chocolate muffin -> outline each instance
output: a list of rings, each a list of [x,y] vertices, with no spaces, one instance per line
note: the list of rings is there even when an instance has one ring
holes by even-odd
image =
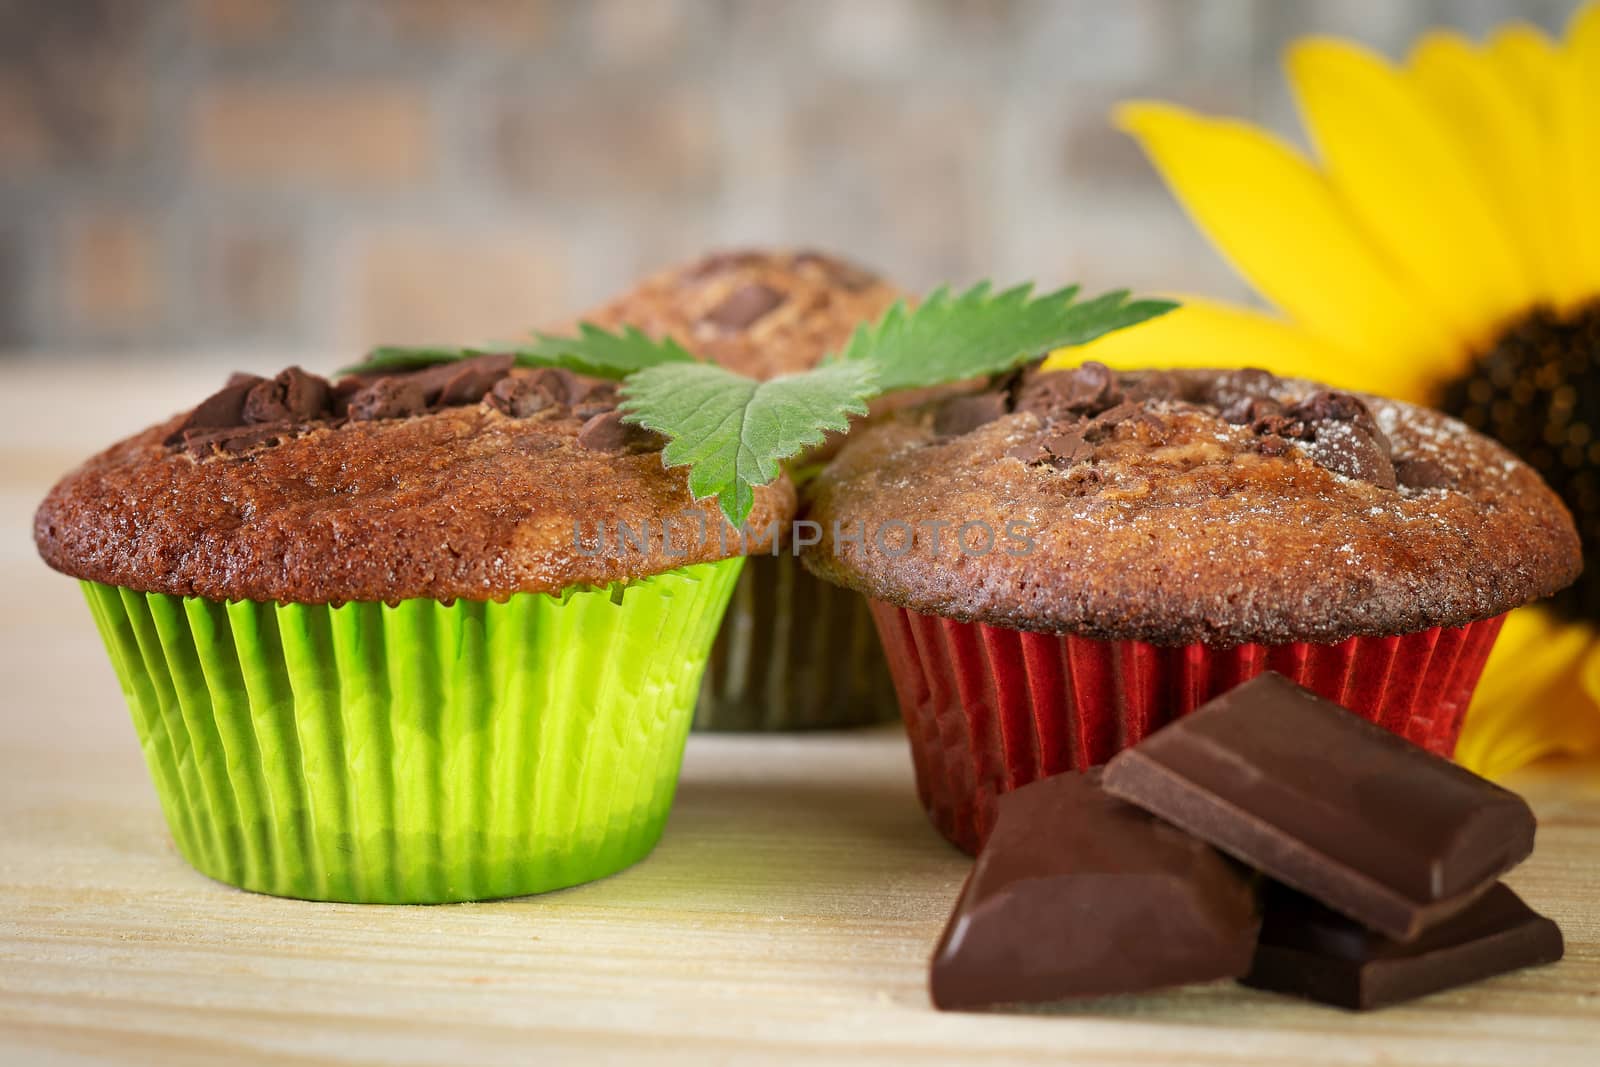
[[[479,899],[542,891],[603,876],[642,858],[659,837],[670,802],[700,674],[746,548],[709,501],[693,502],[683,470],[662,467],[658,437],[619,422],[615,386],[558,371],[513,369],[510,357],[488,356],[409,372],[328,380],[292,367],[269,379],[240,374],[196,407],[111,447],[60,481],[37,512],[35,542],[50,566],[82,580],[127,696],[175,841],[192,864],[211,877],[253,890],[314,899],[403,902]],[[788,521],[795,499],[783,481],[757,491],[753,526]]]
[[[1168,721],[1261,670],[1273,669],[1425,746],[1448,756],[1503,613],[1570,584],[1582,566],[1572,518],[1535,472],[1497,444],[1437,412],[1250,370],[1115,373],[1093,363],[1063,372],[1026,371],[990,388],[907,411],[852,437],[832,466],[806,488],[805,505],[824,533],[803,560],[811,572],[869,597],[910,730],[921,795],[940,831],[970,851],[991,826],[994,795],[1044,775],[1097,765]]]
[[[815,251],[744,249],[715,252],[654,274],[623,295],[584,314],[583,320],[609,330],[629,324],[653,336],[670,336],[701,357],[753,378],[766,379],[811,368],[844,344],[858,324],[874,320],[905,294],[868,270],[843,259]]]
[[[892,720],[897,715],[892,683],[877,648],[871,619],[861,599],[813,578],[793,561],[786,535],[775,555],[751,556],[736,588],[726,622],[714,645],[695,717],[696,729],[749,731],[848,727]],[[654,275],[629,292],[582,317],[608,330],[630,325],[654,336],[670,336],[699,356],[747,375],[763,379],[809,369],[845,344],[858,325],[876,319],[903,294],[865,269],[825,253],[752,250],[719,252]],[[838,444],[835,440],[795,466],[800,477]]]

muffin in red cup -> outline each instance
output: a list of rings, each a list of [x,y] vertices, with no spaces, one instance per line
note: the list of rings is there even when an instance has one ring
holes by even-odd
[[[1043,776],[1098,765],[1171,720],[1263,670],[1274,670],[1439,754],[1449,755],[1503,613],[1565,587],[1582,568],[1572,517],[1536,473],[1500,445],[1433,410],[1250,370],[1114,373],[1093,363],[1062,372],[1029,369],[979,391],[900,412],[851,437],[833,464],[809,485],[804,506],[823,534],[803,560],[812,573],[868,597],[908,728],[920,797],[939,832],[964,850],[975,851],[988,836],[997,795]]]

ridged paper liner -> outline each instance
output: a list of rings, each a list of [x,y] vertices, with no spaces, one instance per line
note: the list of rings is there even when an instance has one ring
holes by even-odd
[[[203,874],[247,889],[289,897],[356,902],[413,903],[486,899],[546,891],[612,874],[646,855],[659,837],[672,800],[701,670],[742,560],[690,566],[613,588],[514,596],[504,603],[415,601],[337,607],[208,601],[83,584],[124,690],[174,839],[183,855]]]
[[[773,731],[854,727],[894,720],[898,714],[894,688],[882,655],[869,610],[860,595],[815,578],[788,555],[776,556],[751,556],[736,587],[726,620],[713,646],[694,720],[695,729],[721,731]]]
[[[976,852],[992,828],[996,795],[1049,775],[1097,766],[1167,723],[1264,670],[1274,670],[1440,755],[1451,756],[1470,700],[1504,616],[1455,628],[1438,628],[1402,636],[1354,638],[1339,644],[1244,645],[1222,649],[1199,644],[1169,647],[1021,631],[918,614],[876,600],[871,604],[906,721],[920,798],[937,830],[964,851]]]

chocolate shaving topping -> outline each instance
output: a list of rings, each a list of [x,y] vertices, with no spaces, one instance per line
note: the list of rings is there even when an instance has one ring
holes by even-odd
[[[487,354],[460,361],[436,364],[413,371],[392,374],[356,373],[333,384],[298,367],[288,367],[270,380],[253,375],[233,374],[225,387],[200,404],[164,442],[170,447],[184,447],[194,455],[235,454],[259,445],[285,440],[336,420],[366,421],[406,417],[442,408],[471,405],[487,399],[498,410],[521,418],[551,408],[566,408],[570,394],[586,395],[598,389],[614,403],[614,386],[607,382],[593,388],[567,371],[548,370],[507,387],[515,360],[509,355]]]
[[[1068,373],[1065,398],[1069,406],[1075,409],[1095,409],[1114,403],[1115,377],[1106,365],[1096,362],[1088,362]]]
[[[1143,410],[1142,405],[1132,402],[1124,401],[1096,415],[1087,426],[1085,432],[1093,435],[1110,429],[1139,415]]]
[[[1027,463],[1062,468],[1083,461],[1080,447],[1065,442],[1082,440],[1091,445],[1106,438],[1116,426],[1132,421],[1160,441],[1169,430],[1156,407],[1210,411],[1227,423],[1247,428],[1257,439],[1254,449],[1263,456],[1286,456],[1297,444],[1314,462],[1338,474],[1391,490],[1402,484],[1415,488],[1432,488],[1449,483],[1445,472],[1436,465],[1418,466],[1408,481],[1397,473],[1390,443],[1365,403],[1354,394],[1324,389],[1291,404],[1283,397],[1284,382],[1262,369],[1244,369],[1214,376],[1156,371],[1120,376],[1095,361],[1067,371],[1043,372],[1035,365],[998,383],[999,395],[1012,395],[1014,411],[1032,413],[1044,423],[1043,434],[1056,434],[1062,447],[1052,448],[1048,442],[1014,448],[1008,454]],[[944,433],[944,423],[936,421],[936,431]],[[1063,435],[1063,426],[1072,427],[1071,436]]]
[[[1220,408],[1225,408],[1242,399],[1255,398],[1270,398],[1281,389],[1282,384],[1272,373],[1256,368],[1245,368],[1225,374],[1218,378],[1212,390],[1211,402]]]
[[[1249,424],[1253,432],[1259,435],[1267,435],[1287,439],[1307,441],[1313,439],[1315,435],[1314,427],[1305,421],[1281,414],[1267,414],[1253,420]]]
[[[666,441],[663,437],[643,427],[623,422],[621,411],[611,410],[593,416],[586,421],[578,433],[577,442],[580,446],[595,451],[613,453],[658,451],[665,447]]]
[[[1101,363],[1091,361],[1071,370],[1058,372],[1034,373],[1024,376],[1016,401],[1015,410],[1030,412],[1047,421],[1058,420],[1068,416],[1097,415],[1122,403],[1124,398],[1118,386],[1115,374]]]
[[[487,399],[491,406],[501,413],[514,418],[526,418],[542,412],[551,411],[564,406],[563,402],[557,399],[545,385],[529,376],[509,376],[500,380],[493,386]]]
[[[1311,421],[1371,421],[1371,416],[1364,403],[1350,394],[1324,390],[1316,393],[1294,405],[1291,412],[1296,416]]]
[[[306,372],[297,366],[291,366],[270,380],[258,381],[247,394],[243,412],[244,422],[253,424],[292,421],[306,421],[318,418],[329,411],[331,390],[326,379]]]
[[[1415,489],[1428,489],[1449,487],[1453,481],[1443,466],[1431,459],[1417,457],[1397,459],[1393,464],[1397,482],[1402,486]]]
[[[1235,425],[1255,425],[1272,416],[1281,416],[1284,409],[1282,404],[1270,397],[1243,396],[1235,399],[1222,409],[1221,415],[1224,420]]]
[[[422,412],[428,407],[428,392],[423,383],[417,380],[417,376],[393,376],[379,379],[355,394],[349,401],[348,414],[351,419],[359,421],[408,417]]]
[[[1063,469],[1090,458],[1094,452],[1094,448],[1085,437],[1083,431],[1074,429],[1046,437],[1042,443],[1044,450],[1050,455],[1053,466]]]
[[[1007,414],[1007,399],[1004,394],[997,392],[985,392],[966,396],[955,397],[941,405],[935,413],[933,427],[935,433],[943,438],[964,435]]]
[[[504,355],[485,355],[458,362],[436,364],[408,374],[388,376],[372,381],[349,399],[348,412],[352,419],[363,421],[375,419],[408,417],[435,407],[462,406],[479,402],[497,384],[508,376],[514,364],[513,357]]]
[[[540,368],[529,375],[528,379],[546,390],[556,403],[570,406],[582,400],[589,391],[589,385],[572,372],[562,368]]]
[[[497,381],[509,374],[514,362],[513,357],[506,355],[482,355],[465,360],[438,364],[418,370],[407,377],[423,389],[426,406],[456,406],[475,403],[482,399]]]
[[[1323,424],[1317,431],[1317,435],[1310,447],[1311,456],[1321,466],[1350,478],[1366,481],[1385,489],[1396,489],[1397,478],[1386,447],[1387,442],[1366,433],[1354,423]]]
[[[1182,399],[1184,391],[1183,384],[1177,376],[1165,371],[1152,371],[1143,374],[1123,391],[1128,400],[1142,402],[1157,400]]]
[[[458,365],[457,373],[447,378],[434,403],[441,406],[453,406],[473,404],[482,400],[494,385],[508,376],[514,364],[514,357],[507,355],[486,355],[465,361]]]
[[[169,446],[182,444],[187,431],[195,429],[229,427],[243,424],[246,399],[251,390],[264,379],[255,376],[234,374],[223,388],[200,403],[188,416],[163,442]]]
[[[782,304],[786,296],[777,290],[760,283],[746,283],[735,289],[714,308],[704,316],[703,321],[710,323],[727,332],[732,332],[749,327]]]
[[[618,386],[611,382],[601,382],[589,387],[572,405],[573,414],[577,417],[585,420],[614,409],[618,403]]]
[[[1386,489],[1396,489],[1396,476],[1392,465],[1390,443],[1363,402],[1351,394],[1323,390],[1288,408],[1290,415],[1309,424],[1311,457],[1322,466],[1351,478],[1367,481]]]
[[[1287,407],[1274,396],[1261,394],[1262,389],[1279,384],[1264,372],[1239,370],[1220,379],[1213,394],[1223,420],[1235,425],[1247,425],[1259,439],[1255,450],[1265,456],[1282,456],[1290,451],[1289,441],[1301,441],[1314,462],[1339,474],[1389,489],[1396,489],[1397,477],[1391,458],[1391,445],[1364,402],[1352,394],[1323,390]]]

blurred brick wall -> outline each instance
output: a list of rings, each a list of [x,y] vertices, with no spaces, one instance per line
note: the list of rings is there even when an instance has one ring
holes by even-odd
[[[379,340],[484,339],[554,318],[601,298],[641,272],[713,245],[754,241],[799,243],[845,250],[914,286],[987,277],[1187,289],[1239,296],[1238,285],[1183,220],[1136,151],[1104,122],[1108,105],[1125,96],[1160,96],[1293,129],[1277,58],[1288,38],[1317,30],[1356,36],[1396,56],[1425,25],[1452,24],[1475,34],[1512,15],[1558,29],[1574,0],[332,0],[0,0],[0,349],[352,349]]]

